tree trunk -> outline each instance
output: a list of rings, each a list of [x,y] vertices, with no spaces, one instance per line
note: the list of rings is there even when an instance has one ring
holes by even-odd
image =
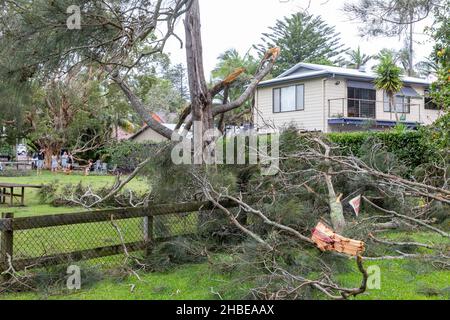
[[[48,169],[52,168],[51,167],[52,156],[55,155],[59,156],[59,153],[62,147],[62,144],[56,143],[50,143],[46,144],[40,145],[43,146],[45,150],[45,154],[44,167]]]
[[[186,52],[188,75],[191,100],[191,108],[192,120],[197,123],[194,126],[194,137],[202,142],[202,151],[212,142],[212,138],[200,139],[205,137],[205,132],[210,129],[214,129],[214,119],[212,111],[212,98],[207,86],[204,73],[200,16],[199,0],[194,0],[186,14],[185,24],[186,44]]]
[[[396,105],[395,104],[395,100],[394,95],[390,94],[389,97],[390,109],[391,113],[393,109],[394,110],[396,122],[398,123],[399,121],[399,119]]]
[[[319,139],[315,139],[325,150],[325,157],[328,158],[324,161],[329,165],[328,173],[324,173],[324,177],[325,181],[328,191],[329,196],[330,216],[334,231],[339,234],[343,232],[346,226],[346,224],[342,202],[341,203],[342,194],[337,196],[332,180],[333,171],[329,158],[331,154],[331,147]]]
[[[413,22],[412,24],[413,19],[413,15],[412,11],[410,17],[411,21],[409,31],[409,42],[408,61],[409,64],[408,69],[408,76],[413,76],[414,71],[413,70]]]
[[[330,218],[333,226],[334,231],[339,234],[342,234],[346,226],[346,222],[345,220],[342,202],[341,203],[342,194],[338,196],[336,194],[331,179],[331,175],[325,175],[325,179],[329,193]]]
[[[113,74],[111,77],[114,82],[118,85],[129,101],[134,111],[140,115],[148,126],[161,135],[165,137],[170,140],[172,136],[173,131],[163,125],[153,118],[151,112],[149,112],[144,104],[133,92],[128,85],[124,80],[120,78],[118,74]],[[106,68],[108,72],[111,71],[110,68]]]

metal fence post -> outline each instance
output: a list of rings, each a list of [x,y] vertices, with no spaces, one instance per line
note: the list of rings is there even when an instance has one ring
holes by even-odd
[[[9,262],[8,261],[10,258],[13,262],[13,235],[12,224],[10,227],[1,232],[0,237],[0,272],[8,269]],[[12,213],[2,213],[2,219],[14,219],[14,214]],[[7,280],[12,276],[9,275],[3,275],[4,279]]]
[[[151,215],[149,215],[144,218],[144,234],[145,252],[145,256],[147,257],[151,255],[153,249],[154,241],[154,217]]]

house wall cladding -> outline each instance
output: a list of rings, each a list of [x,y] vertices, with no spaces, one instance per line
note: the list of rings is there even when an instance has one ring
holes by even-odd
[[[290,124],[294,124],[301,129],[315,131],[323,131],[324,127],[324,114],[323,105],[322,82],[321,78],[302,82],[293,83],[292,85],[300,84],[304,84],[305,103],[305,107],[303,111],[296,111],[277,113],[273,113],[273,89],[284,87],[289,85],[282,85],[258,89],[257,94],[255,118],[255,124],[260,128],[264,128],[270,126],[281,128],[289,125]]]
[[[140,134],[133,139],[135,142],[144,143],[152,142],[153,143],[159,143],[167,141],[168,139],[164,137],[150,128],[148,128]]]
[[[346,100],[348,95],[347,88],[347,83],[345,79],[341,78],[330,78],[325,80],[325,97],[324,101],[325,105],[324,115],[325,119],[324,124],[325,132],[331,132],[332,130],[328,124],[329,113],[335,111],[342,113],[347,114],[347,104]],[[329,100],[331,100],[331,109],[329,109]]]
[[[332,127],[328,125],[329,112],[332,117],[338,114],[344,115],[347,114],[347,80],[343,78],[329,78],[327,79],[318,79],[308,80],[270,87],[265,87],[257,89],[255,120],[255,124],[260,128],[265,128],[270,127],[281,128],[293,124],[303,130],[330,132],[334,131]],[[303,84],[305,87],[305,107],[303,111],[296,111],[277,113],[273,113],[273,89],[296,84]],[[424,108],[424,99],[411,99],[412,104],[410,113],[405,114],[405,121],[418,122],[428,125],[433,123],[440,116],[440,112],[435,110],[428,110]],[[382,90],[377,90],[376,99],[376,120],[395,120],[395,113],[384,112],[384,95]],[[420,86],[411,86],[419,95],[424,95],[424,88]],[[331,98],[331,106],[329,111],[329,101]]]

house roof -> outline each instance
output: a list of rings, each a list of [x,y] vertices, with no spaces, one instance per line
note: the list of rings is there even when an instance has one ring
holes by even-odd
[[[146,125],[145,125],[138,131],[128,138],[129,140],[133,140],[135,139],[143,133],[148,130],[153,130],[150,126]],[[171,130],[175,130],[176,126],[176,124],[173,124],[161,123],[162,125]]]
[[[306,63],[299,63],[277,77],[273,79],[262,82],[258,85],[262,87],[289,82],[297,80],[308,79],[320,77],[335,77],[335,76],[365,81],[372,81],[377,77],[374,73],[370,71],[365,72],[360,70],[338,67],[314,64]],[[431,82],[425,79],[413,77],[402,76],[402,81],[407,84],[414,84],[423,86],[427,86],[431,85]]]

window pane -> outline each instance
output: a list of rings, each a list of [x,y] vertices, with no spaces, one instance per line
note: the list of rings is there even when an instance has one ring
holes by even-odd
[[[430,94],[429,90],[425,90],[424,95],[425,96],[424,101],[425,106],[424,104],[425,109],[434,110],[438,110],[440,109],[438,105],[435,103],[433,99],[430,95]]]
[[[348,90],[348,98],[350,99],[354,99],[356,95],[355,92],[355,88],[349,87]]]
[[[296,108],[296,93],[295,86],[289,86],[291,87],[286,87],[281,89],[281,111],[283,112],[290,111],[294,111]]]
[[[395,99],[395,103],[396,111],[399,112],[403,113],[404,111],[404,97],[402,96],[396,96]]]
[[[274,89],[273,92],[273,112],[275,113],[279,113],[281,111],[280,106],[280,89]]]
[[[412,102],[410,97],[406,97],[405,99],[404,108],[403,112],[406,113],[410,113],[411,104]]]
[[[297,95],[297,110],[304,110],[304,85],[299,85],[296,87]]]

